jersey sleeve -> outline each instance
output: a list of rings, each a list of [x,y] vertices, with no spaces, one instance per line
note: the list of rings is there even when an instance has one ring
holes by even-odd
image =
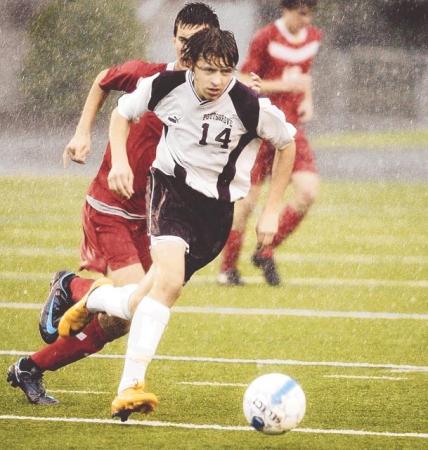
[[[263,78],[264,74],[266,49],[268,44],[267,39],[267,35],[265,30],[260,30],[253,39],[250,44],[249,50],[245,60],[241,68],[241,72],[246,73],[254,72]]]
[[[158,72],[165,70],[166,66],[165,64],[160,64],[150,63],[140,60],[133,60],[125,62],[124,64],[111,67],[99,84],[100,88],[107,92],[112,90],[129,92],[133,92],[136,88],[139,79],[143,77],[148,77]]]
[[[151,98],[153,81],[160,75],[158,73],[148,78],[142,78],[138,83],[136,90],[131,93],[128,93],[119,98],[117,109],[120,115],[130,121],[137,121],[143,114],[149,110],[148,106]]]
[[[284,113],[271,103],[269,99],[265,98],[260,98],[259,101],[260,107],[259,120],[257,130],[258,136],[270,142],[276,149],[282,149],[291,142],[292,142],[296,133],[296,128],[286,121]]]

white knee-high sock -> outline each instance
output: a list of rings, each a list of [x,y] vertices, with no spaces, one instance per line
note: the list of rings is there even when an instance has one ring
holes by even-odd
[[[138,284],[130,284],[122,287],[116,287],[109,285],[101,286],[93,291],[89,296],[86,303],[87,309],[91,312],[105,312],[110,315],[124,319],[129,320],[132,318],[129,307],[129,302],[131,295],[137,288]]]
[[[131,387],[140,382],[144,382],[146,370],[153,357],[170,318],[170,309],[161,303],[147,296],[145,296],[138,306],[133,317],[129,334],[127,350],[122,378],[118,388],[119,393],[125,389]]]

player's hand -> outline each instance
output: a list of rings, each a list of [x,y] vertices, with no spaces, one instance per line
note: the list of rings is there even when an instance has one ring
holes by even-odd
[[[311,90],[312,81],[312,77],[308,74],[304,74],[299,67],[291,67],[283,71],[282,77],[282,81],[284,85],[284,90],[298,93],[307,92]]]
[[[305,99],[299,104],[298,109],[299,120],[304,123],[309,122],[313,117],[314,111],[313,107],[313,103],[311,99]]]
[[[258,246],[261,247],[267,246],[271,244],[276,233],[277,233],[279,221],[279,213],[275,211],[266,211],[265,209],[259,219],[256,227],[257,239]]]
[[[261,80],[260,76],[259,76],[253,72],[251,72],[250,75],[250,81],[249,81],[247,86],[252,89],[252,90],[258,94],[260,93],[261,87]]]
[[[63,153],[63,164],[66,169],[70,160],[77,163],[81,164],[85,164],[86,160],[91,148],[91,138],[89,134],[80,134],[76,133],[66,146]]]
[[[133,185],[134,176],[132,170],[127,162],[124,162],[113,165],[109,173],[108,178],[108,183],[109,189],[119,195],[128,199],[134,194]]]

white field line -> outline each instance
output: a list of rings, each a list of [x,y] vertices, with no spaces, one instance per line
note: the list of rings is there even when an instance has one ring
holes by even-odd
[[[98,395],[111,394],[111,392],[105,391],[96,391],[76,390],[71,390],[53,389],[49,389],[50,394],[51,393],[56,393],[75,394],[80,394],[84,395],[88,394],[93,395]]]
[[[409,372],[428,372],[428,366],[419,366],[402,364],[355,362],[310,361],[274,359],[254,359],[232,358],[210,357],[178,356],[168,355],[155,355],[154,359],[160,361],[200,363],[238,364],[272,365],[277,366],[305,366],[328,367],[361,368],[388,369],[400,369]],[[31,354],[33,351],[4,350],[0,350],[0,356],[25,356]],[[124,359],[125,355],[113,354],[93,354],[88,357],[103,359]]]
[[[123,423],[118,420],[111,419],[87,418],[82,418],[46,417],[24,416],[4,415],[0,415],[0,420],[21,421],[52,422],[77,423],[82,423],[100,425],[140,426],[153,427],[163,427],[187,429],[199,429],[221,431],[256,431],[248,426],[235,426],[212,424],[199,424],[185,423],[169,422],[146,420],[129,420]],[[391,432],[387,431],[383,432],[362,430],[342,429],[324,429],[302,428],[298,428],[291,431],[296,432],[315,434],[330,434],[349,435],[370,436],[413,438],[428,439],[428,433],[400,432]]]
[[[313,253],[284,253],[276,255],[275,259],[279,262],[313,263],[318,264],[329,263],[371,265],[385,264],[424,265],[428,265],[428,257],[421,255],[417,256],[411,255],[385,255],[363,254],[335,254]],[[49,247],[26,247],[0,246],[0,253],[5,256],[24,256],[28,257],[47,256],[62,256],[77,257],[80,251],[76,248],[69,248],[59,247],[55,248]],[[241,258],[248,259],[251,255],[248,253],[244,253]]]
[[[286,279],[285,284],[289,285],[304,286],[329,287],[333,286],[338,287],[342,286],[346,287],[351,286],[380,287],[399,287],[422,288],[428,288],[428,280],[393,280],[371,279],[362,279],[322,278],[311,278],[292,278]],[[20,272],[2,271],[0,274],[0,279],[7,280],[18,280],[33,281],[42,280],[47,281],[51,279],[52,274],[35,272]],[[207,275],[196,275],[189,283],[196,284],[216,283],[218,277]],[[260,276],[249,276],[242,279],[248,284],[265,284],[264,278]]]
[[[202,386],[226,387],[247,387],[248,385],[249,384],[241,383],[228,383],[218,382],[200,381],[196,381],[194,382],[178,382],[177,384],[183,385]]]
[[[400,381],[409,379],[406,377],[401,377],[379,376],[368,376],[348,375],[334,374],[332,375],[322,375],[322,377],[327,378],[344,379],[371,380]],[[194,381],[192,382],[179,382],[176,384],[182,385],[199,386],[222,387],[247,387],[249,383],[231,383],[221,382],[199,381]]]
[[[332,278],[323,278],[309,277],[307,278],[289,278],[284,280],[285,285],[305,286],[328,287],[334,286],[335,287],[361,286],[370,287],[401,287],[424,288],[428,288],[428,280],[393,280],[371,279],[354,279]],[[188,283],[197,284],[217,283],[217,277],[208,275],[197,275]],[[243,281],[248,284],[265,284],[264,278],[260,276],[244,276]]]
[[[363,246],[377,247],[384,246],[407,249],[410,244],[417,245],[421,248],[428,247],[427,238],[423,235],[414,235],[409,238],[398,238],[394,235],[390,234],[361,234],[361,227],[354,234],[345,236],[341,239],[341,243],[351,244]],[[45,241],[48,243],[61,241],[63,239],[64,231],[59,232],[54,230],[46,230],[33,227],[29,228],[19,223],[14,225],[13,229],[7,231],[10,236],[17,236],[21,238],[37,237],[38,242]],[[337,244],[336,234],[334,232],[324,235],[320,235],[317,230],[313,230],[310,235],[304,236],[305,244],[310,245],[322,243],[328,243]],[[13,224],[7,224],[8,227]]]
[[[205,307],[187,306],[177,306],[172,308],[174,313],[183,314],[209,314],[232,315],[269,316],[287,316],[317,318],[341,318],[364,319],[375,320],[373,319],[390,320],[396,320],[400,319],[411,320],[428,320],[428,314],[414,313],[391,313],[387,312],[347,311],[337,311],[304,309],[280,308],[250,308],[228,307],[217,307],[209,306]],[[9,302],[0,300],[0,309],[19,309],[38,310],[42,307],[43,303],[29,303]]]
[[[397,381],[408,380],[408,378],[406,377],[401,377],[379,376],[367,376],[349,375],[334,374],[330,375],[323,375],[324,378],[346,379],[352,379],[373,380],[380,380],[393,381]]]

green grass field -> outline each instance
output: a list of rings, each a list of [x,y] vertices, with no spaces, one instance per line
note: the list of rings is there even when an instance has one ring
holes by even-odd
[[[89,358],[45,376],[46,387],[62,402],[54,407],[30,406],[21,391],[12,389],[5,381],[7,368],[22,353],[32,353],[43,345],[37,330],[39,304],[45,299],[51,274],[62,267],[77,268],[80,233],[80,209],[88,178],[34,178],[0,177],[0,248],[2,255],[0,262],[0,374],[0,436],[2,448],[70,448],[261,449],[409,449],[428,448],[428,228],[428,184],[323,182],[321,197],[299,229],[277,255],[284,286],[276,289],[257,283],[260,274],[249,262],[256,234],[250,229],[240,267],[248,282],[247,287],[227,288],[216,286],[217,261],[205,269],[185,288],[148,375],[148,385],[160,398],[159,410],[149,418],[133,414],[130,426],[110,421],[109,411],[122,368],[125,339],[109,344],[98,358]],[[307,396],[307,413],[298,430],[279,436],[265,436],[249,429],[241,412],[244,387],[258,375],[275,371],[284,372],[299,380]]]

